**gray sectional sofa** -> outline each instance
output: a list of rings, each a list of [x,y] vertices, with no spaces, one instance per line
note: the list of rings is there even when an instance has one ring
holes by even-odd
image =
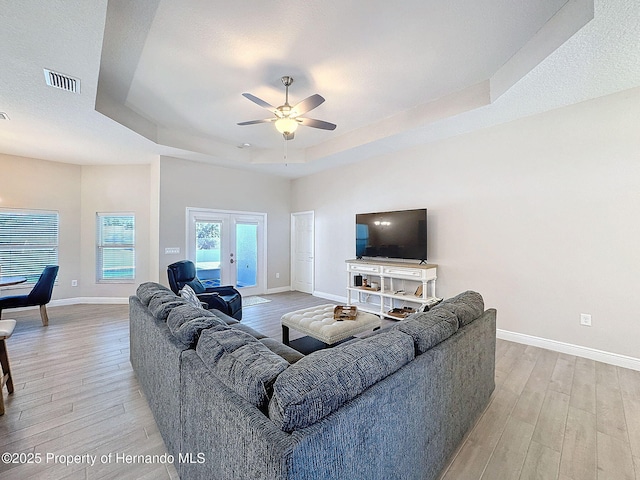
[[[181,479],[300,479],[401,480],[437,478],[488,402],[494,387],[496,310],[485,310],[481,295],[468,291],[439,304],[429,312],[415,314],[369,336],[305,356],[217,311],[208,311],[189,304],[158,283],[144,283],[130,299],[131,362]]]

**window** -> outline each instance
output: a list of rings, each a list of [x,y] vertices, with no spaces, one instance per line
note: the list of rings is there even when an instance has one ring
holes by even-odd
[[[97,236],[96,273],[98,282],[132,282],[135,278],[135,216],[131,214],[115,214],[97,213]]]
[[[35,283],[46,265],[58,265],[58,237],[59,219],[58,212],[52,211],[36,211],[12,209],[0,209],[0,264],[2,276],[26,276],[28,283]]]

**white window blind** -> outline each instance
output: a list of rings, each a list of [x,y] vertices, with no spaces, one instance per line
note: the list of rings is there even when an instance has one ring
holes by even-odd
[[[135,280],[135,215],[126,213],[97,213],[97,236],[96,273],[98,282],[127,282]]]
[[[58,265],[58,245],[59,219],[58,212],[52,211],[36,211],[16,209],[0,209],[0,267],[2,276],[26,276],[28,283],[35,283],[46,265]]]

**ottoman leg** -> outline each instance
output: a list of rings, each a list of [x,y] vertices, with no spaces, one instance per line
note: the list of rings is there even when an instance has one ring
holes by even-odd
[[[289,345],[289,327],[284,325],[282,325],[282,343],[285,345]]]

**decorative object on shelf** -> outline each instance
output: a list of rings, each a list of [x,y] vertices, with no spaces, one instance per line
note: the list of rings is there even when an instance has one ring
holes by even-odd
[[[416,309],[415,309],[411,307],[402,307],[400,308],[394,308],[387,312],[388,315],[399,318],[405,318],[411,314],[416,312]]]
[[[357,306],[360,312],[366,312],[396,320],[405,317],[404,313],[400,317],[388,313],[394,309],[410,305],[415,311],[426,305],[430,307],[438,302],[435,291],[437,272],[437,264],[421,264],[410,262],[378,261],[369,259],[353,259],[346,261],[347,267],[347,305]],[[357,276],[363,276],[362,286],[355,286]],[[365,275],[368,281],[364,282]]]
[[[359,287],[363,286],[363,277],[360,275],[355,275],[353,278],[354,282],[354,286]]]
[[[333,318],[336,320],[356,320],[357,314],[358,314],[358,310],[356,306],[339,306],[334,307]]]

